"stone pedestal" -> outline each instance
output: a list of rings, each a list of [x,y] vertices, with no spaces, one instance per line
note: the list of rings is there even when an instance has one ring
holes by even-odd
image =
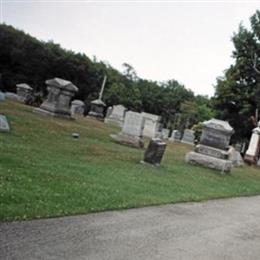
[[[258,127],[254,129],[253,128],[252,135],[250,141],[249,146],[244,157],[244,159],[247,163],[252,164],[257,164],[258,158],[259,160],[260,146],[260,120],[258,123]]]
[[[80,117],[84,116],[85,104],[83,101],[79,100],[73,100],[71,103],[71,109],[70,107],[71,113],[71,115],[74,117]]]
[[[40,107],[34,110],[36,112],[46,115],[71,119],[70,102],[71,99],[78,90],[78,88],[69,81],[58,78],[54,78],[46,81],[47,86],[48,94],[47,100],[44,101]]]
[[[159,166],[163,157],[166,147],[166,143],[162,141],[163,140],[156,138],[152,138],[154,139],[151,139],[148,147],[145,152],[144,157],[144,161],[143,159],[142,163],[146,163],[151,164],[157,166]]]
[[[108,123],[115,124],[121,127],[123,126],[125,114],[127,109],[122,105],[116,105],[111,108],[108,108],[107,115],[105,119],[105,123]]]
[[[141,148],[144,146],[143,133],[144,123],[144,119],[141,114],[136,112],[128,111],[126,114],[122,130],[119,134],[110,136],[116,141],[123,144],[129,145],[134,147]]]
[[[189,152],[186,156],[186,161],[195,164],[201,165],[213,169],[220,170],[222,173],[231,171],[232,162],[229,158],[229,144],[231,136],[234,132],[233,128],[227,122],[220,120],[215,119],[211,119],[202,123],[203,127],[202,134],[200,140],[200,144],[195,147],[193,152]]]
[[[88,116],[102,121],[104,120],[104,110],[106,106],[106,105],[102,100],[98,99],[97,99],[91,102],[91,104],[90,113],[89,111]]]
[[[22,102],[26,102],[26,101],[31,94],[32,94],[33,88],[31,88],[28,84],[22,83],[16,85],[17,89],[17,94]]]

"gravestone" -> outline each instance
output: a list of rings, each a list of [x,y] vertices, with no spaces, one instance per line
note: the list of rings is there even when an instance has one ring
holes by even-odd
[[[71,103],[71,109],[70,107],[71,113],[71,115],[74,117],[79,116],[79,117],[84,115],[85,105],[86,104],[82,101],[80,100],[73,100]]]
[[[243,158],[242,157],[239,151],[237,151],[234,147],[230,146],[230,149],[228,151],[228,160],[232,162],[232,166],[237,167],[243,166],[244,164]]]
[[[98,99],[91,101],[90,108],[90,112],[88,113],[88,117],[90,117],[103,121],[104,119],[104,112],[106,105],[102,100],[102,97],[106,81],[106,76],[105,76],[103,81],[101,89],[99,95]]]
[[[194,145],[194,144],[195,134],[194,136],[195,131],[189,129],[185,129],[182,137],[181,142],[187,144]]]
[[[163,140],[157,138],[153,138],[152,140],[151,138],[149,145],[146,150],[144,156],[144,160],[140,162],[148,163],[157,166],[159,166],[163,157],[166,147],[166,143],[162,141]]]
[[[181,132],[178,130],[173,130],[171,136],[169,140],[172,141],[181,141]]]
[[[114,107],[110,106],[107,108],[106,114],[106,118],[107,118],[111,115],[113,108]]]
[[[0,102],[6,101],[5,100],[5,95],[1,90],[0,92]]]
[[[122,105],[116,105],[114,106],[113,106],[111,111],[110,112],[109,110],[110,114],[107,113],[107,115],[105,119],[105,123],[110,123],[118,125],[122,127],[123,125],[125,114],[127,109]]]
[[[44,101],[40,107],[35,109],[34,111],[40,113],[44,115],[47,115],[64,118],[71,119],[70,102],[71,99],[75,94],[78,90],[78,88],[69,81],[62,79],[58,78],[54,78],[46,81],[48,93],[47,99]]]
[[[145,119],[143,135],[146,137],[154,138],[158,132],[159,131],[161,116],[144,112],[141,113],[141,114],[144,118]]]
[[[16,87],[17,91],[17,94],[22,102],[26,102],[26,101],[31,94],[32,94],[33,88],[31,88],[28,84],[22,83],[20,84],[18,84],[16,85],[17,89]]]
[[[250,164],[257,164],[258,159],[259,161],[260,145],[260,120],[258,123],[258,126],[252,130],[252,134],[251,136],[249,145],[245,155],[244,158],[245,161]]]
[[[139,113],[130,111],[127,111],[125,116],[124,125],[123,123],[122,131],[117,135],[111,135],[112,138],[116,141],[120,143],[136,147],[141,148],[144,146],[143,136],[144,120],[143,116]]]
[[[6,117],[4,115],[0,115],[0,132],[8,132],[10,131],[10,127]]]
[[[170,131],[169,129],[163,128],[161,131],[161,138],[164,140],[168,140]]]
[[[189,152],[186,156],[186,161],[194,164],[198,164],[210,168],[220,170],[222,173],[231,171],[232,163],[229,159],[230,158],[229,153],[230,148],[229,144],[231,136],[234,132],[233,128],[229,124],[228,122],[220,120],[215,119],[211,119],[202,123],[202,134],[200,139],[200,143],[194,148],[194,152]]]

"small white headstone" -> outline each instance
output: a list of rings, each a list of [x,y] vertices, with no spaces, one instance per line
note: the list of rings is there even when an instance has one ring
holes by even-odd
[[[147,137],[154,138],[158,132],[159,130],[160,123],[161,117],[157,115],[143,112],[140,114],[144,117],[145,121],[144,126],[143,135]]]
[[[129,111],[126,114],[124,124],[122,130],[123,133],[135,136],[142,136],[144,125],[144,120],[143,116],[140,113]]]
[[[10,131],[10,127],[6,117],[4,115],[0,115],[0,132],[8,132]]]

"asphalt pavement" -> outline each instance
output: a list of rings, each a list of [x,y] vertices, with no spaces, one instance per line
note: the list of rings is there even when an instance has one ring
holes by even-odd
[[[59,218],[17,222],[0,222],[0,260],[18,259],[29,260],[34,259],[53,260],[59,259],[86,260],[139,260],[208,259],[234,259],[239,260],[260,259],[260,196],[244,197],[231,199],[215,200],[197,203],[184,203],[107,212]]]

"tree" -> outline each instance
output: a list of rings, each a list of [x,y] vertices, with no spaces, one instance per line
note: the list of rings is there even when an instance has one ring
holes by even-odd
[[[241,23],[238,32],[234,34],[232,39],[235,49],[233,52],[233,57],[235,60],[234,64],[227,69],[223,77],[217,79],[216,91],[214,98],[214,106],[218,112],[218,117],[229,121],[231,125],[235,128],[235,139],[248,138],[254,125],[252,118],[255,114],[256,110],[260,108],[260,75],[257,70],[258,70],[260,63],[260,11],[256,11],[256,13],[250,18],[251,28],[247,30]]]

